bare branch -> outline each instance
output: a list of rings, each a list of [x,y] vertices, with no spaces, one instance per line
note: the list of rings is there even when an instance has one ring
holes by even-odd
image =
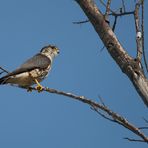
[[[89,20],[85,20],[83,21],[78,21],[72,23],[74,24],[81,24],[89,22]]]
[[[103,6],[107,8],[107,5],[103,1],[103,0],[100,0],[100,2]],[[113,13],[116,13],[114,11],[110,9],[110,7],[108,7],[109,10]],[[111,0],[108,0],[108,3],[110,3],[109,1],[111,1]],[[110,4],[109,4],[110,5]]]
[[[95,30],[104,44],[107,50],[112,57],[115,61],[122,71],[124,73],[128,76],[130,80],[133,84],[136,90],[147,107],[148,107],[148,81],[143,72],[142,69],[141,65],[139,61],[134,59],[130,56],[121,44],[111,28],[104,18],[104,16],[96,5],[93,0],[75,0],[79,5],[82,9],[88,18],[90,22],[93,26]],[[137,57],[141,58],[140,56]],[[133,14],[133,12],[130,13]]]
[[[142,0],[142,16],[141,17],[142,21],[140,22],[142,22],[141,26],[142,34],[142,46],[143,54],[144,62],[146,69],[147,73],[148,71],[148,67],[146,55],[144,43],[144,0]]]
[[[135,20],[136,34],[137,49],[137,57],[136,58],[138,59],[136,60],[140,62],[142,57],[142,35],[140,27],[140,21],[139,14],[139,10],[141,3],[139,2],[137,3],[136,3],[134,15]]]
[[[115,31],[115,29],[117,22],[117,18],[119,17],[115,16],[114,24],[113,25],[112,30]]]
[[[104,112],[104,114],[100,113],[99,114],[103,117],[109,120],[116,122],[124,127],[134,133],[142,139],[143,141],[148,142],[148,137],[136,127],[132,124],[128,122],[125,118],[109,109],[108,107],[103,105],[96,102],[91,99],[87,98],[84,96],[79,96],[71,93],[63,92],[65,91],[60,91],[55,89],[49,88],[46,87],[45,89],[44,87],[42,91],[45,92],[56,94],[64,96],[71,98],[75,100],[77,100],[86,104],[93,108],[94,110],[98,112],[98,108],[99,109]],[[38,91],[36,88],[32,87],[30,87],[29,90],[33,90]],[[107,114],[108,116],[108,117],[104,115]],[[27,87],[26,89],[28,89]]]
[[[123,11],[126,12],[126,8],[125,5],[124,0],[122,0]]]
[[[133,16],[134,12],[135,11],[132,11],[126,12],[124,7],[123,9],[124,9],[123,13],[121,10],[119,14],[119,12],[116,12],[110,9],[110,3],[112,2],[108,2],[109,6],[106,5],[102,0],[100,0],[101,4],[105,7],[107,8],[108,7],[108,10],[105,11],[110,11],[111,13],[107,15],[118,16],[131,15],[132,14]]]
[[[2,71],[1,73],[0,71],[0,74],[5,73],[3,72],[8,73],[9,73],[7,70],[1,67],[0,68]]]
[[[108,0],[106,7],[106,11],[104,16],[106,21],[108,20],[108,16],[110,11],[110,8],[111,0]]]
[[[100,95],[98,96],[100,101],[103,106],[106,106],[103,100],[103,99]]]
[[[148,120],[147,119],[143,117],[143,119],[148,125]]]
[[[117,122],[115,120],[102,113],[101,114],[101,110],[100,112],[97,108],[94,107],[92,107],[90,108],[102,117],[112,122]]]
[[[148,127],[137,127],[140,129],[148,129]]]
[[[125,12],[115,13],[111,13],[108,15],[116,16],[120,16],[133,15],[134,13],[134,11],[128,11],[130,12]]]
[[[117,18],[120,16],[124,16],[133,14],[132,15],[134,14],[134,11],[129,11],[131,12],[126,12],[114,13],[108,14],[114,16],[115,19],[114,22],[112,29],[114,32],[115,30],[115,29],[117,22]]]
[[[144,142],[146,141],[138,139],[134,139],[126,137],[123,139],[125,139],[132,142]]]

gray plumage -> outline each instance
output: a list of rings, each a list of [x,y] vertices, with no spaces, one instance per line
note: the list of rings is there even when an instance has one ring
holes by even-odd
[[[51,60],[44,55],[43,55],[39,53],[39,54],[36,55],[29,59],[24,63],[17,69],[10,73],[5,76],[6,77],[7,77],[18,74],[25,72],[30,72],[32,70],[37,68],[38,69],[45,69],[51,64]]]
[[[51,68],[52,62],[55,56],[59,53],[59,49],[54,46],[48,45],[50,46],[43,47],[40,52],[41,53],[36,54],[36,55],[29,59],[25,62],[18,68],[10,73],[1,78],[0,79],[0,84],[6,84],[8,83],[12,85],[18,85],[22,87],[28,87],[34,84],[35,84],[34,78],[35,79],[39,81],[39,82],[43,80],[47,75],[49,71]]]

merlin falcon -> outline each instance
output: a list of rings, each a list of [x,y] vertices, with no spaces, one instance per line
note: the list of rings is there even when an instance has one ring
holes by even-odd
[[[50,45],[43,47],[40,51],[40,53],[36,54],[36,55],[29,59],[20,66],[20,67],[4,76],[1,78],[0,79],[0,85],[6,84],[15,85],[24,88],[28,88],[29,90],[29,87],[35,84],[37,84],[36,88],[38,91],[42,91],[43,88],[40,83],[48,74],[51,68],[52,63],[55,57],[59,54],[59,50],[56,46]]]

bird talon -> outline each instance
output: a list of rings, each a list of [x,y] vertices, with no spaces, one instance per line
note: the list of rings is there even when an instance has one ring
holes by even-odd
[[[39,85],[38,85],[34,88],[37,88],[35,89],[39,91],[38,92],[44,91],[43,90],[43,86]]]

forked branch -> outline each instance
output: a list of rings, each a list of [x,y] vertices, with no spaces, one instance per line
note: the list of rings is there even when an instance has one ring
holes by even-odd
[[[131,57],[123,47],[114,33],[112,29],[106,21],[103,14],[96,5],[93,0],[75,0],[79,5],[82,9],[88,18],[90,22],[93,26],[95,30],[104,44],[109,53],[115,61],[122,71],[124,73],[128,76],[133,85],[143,101],[148,108],[148,81],[143,72],[143,70],[140,62],[142,53],[141,35],[139,31],[139,19],[140,18],[136,19],[137,35],[138,42],[137,43],[138,47],[137,54],[137,58],[135,58]],[[139,5],[136,5],[136,11],[131,11],[130,13],[128,12],[128,14],[132,14],[137,13]],[[118,15],[121,15],[127,13],[127,12],[123,12]],[[117,14],[115,13],[111,14],[117,16]],[[135,14],[135,17],[137,17],[137,14]]]

